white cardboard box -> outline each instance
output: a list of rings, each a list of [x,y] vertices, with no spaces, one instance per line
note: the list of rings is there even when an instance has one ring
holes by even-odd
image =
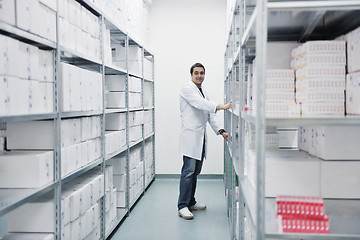
[[[112,113],[110,114],[106,114],[105,117],[105,130],[121,130],[126,128],[126,113]]]
[[[347,74],[346,81],[346,113],[349,114],[360,114],[360,72],[355,72],[353,73]]]
[[[321,161],[321,196],[325,198],[360,198],[360,190],[359,186],[360,180],[360,161]]]
[[[126,75],[106,75],[105,78],[105,83],[107,90],[112,91],[118,91],[122,92],[126,91]]]
[[[55,213],[54,200],[47,198],[39,198],[34,202],[30,202],[23,205],[10,212],[8,215],[8,232],[46,232],[50,233],[55,231],[55,221],[48,221],[55,218]]]
[[[125,191],[126,187],[126,174],[120,175],[114,174],[113,179],[114,183],[113,181],[114,186],[117,190],[118,191]]]
[[[360,70],[360,57],[359,52],[360,54],[360,27],[346,35],[347,43],[347,69],[349,73],[353,72],[358,71]]]
[[[125,100],[125,92],[108,92],[106,95],[106,108],[124,108],[126,107]]]
[[[125,201],[126,197],[126,193],[123,191],[117,191],[116,194],[117,198],[116,203],[117,201],[117,207],[124,208],[125,208],[126,205]]]
[[[7,143],[8,149],[31,149],[52,150],[54,147],[54,121],[29,121],[27,122],[11,122],[7,123]]]
[[[328,126],[324,127],[316,127],[315,150],[316,154],[315,155],[325,160],[360,160],[360,137],[359,139],[360,131],[360,126],[340,126],[342,127],[334,126]]]
[[[265,189],[265,197],[275,197],[278,195],[291,195],[320,196],[320,160],[304,154],[300,157],[285,158],[287,157],[266,157]]]
[[[13,151],[9,152],[0,152],[0,188],[37,188],[45,185],[53,181],[53,152],[51,151],[46,152],[42,151]]]
[[[122,175],[126,173],[126,155],[119,155],[121,156],[117,156],[107,161],[107,165],[108,164],[112,166],[113,166],[113,173],[116,175]]]
[[[2,21],[12,25],[15,25],[15,0],[4,0],[6,1],[1,1],[0,8],[0,21]]]

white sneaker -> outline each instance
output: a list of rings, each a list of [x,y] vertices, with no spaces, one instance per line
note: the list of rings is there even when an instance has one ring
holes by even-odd
[[[178,213],[180,214],[178,215],[184,219],[188,220],[193,219],[193,214],[189,211],[188,207],[183,207],[185,208],[180,209]]]
[[[191,209],[189,210],[205,210],[206,209],[206,205],[201,203],[197,203],[189,208]]]

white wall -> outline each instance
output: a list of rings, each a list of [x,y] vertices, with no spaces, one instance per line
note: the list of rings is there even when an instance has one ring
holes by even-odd
[[[189,70],[192,64],[199,62],[203,63],[206,69],[205,79],[203,86],[212,100],[223,104],[224,83],[224,54],[226,38],[226,0],[153,0],[150,16],[150,29],[149,33],[150,49],[155,54],[155,93],[156,109],[155,113],[156,123],[156,174],[179,174],[182,166],[182,158],[179,153],[180,112],[179,107],[179,93],[183,84],[191,79]],[[208,156],[202,170],[202,174],[223,174],[223,138],[216,135],[208,124]],[[223,123],[223,111],[217,114],[219,121]]]

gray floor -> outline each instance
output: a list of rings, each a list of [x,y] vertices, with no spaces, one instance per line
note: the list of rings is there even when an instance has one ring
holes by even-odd
[[[224,183],[222,179],[202,179],[198,180],[196,198],[198,202],[206,203],[208,208],[204,211],[194,211],[194,220],[184,220],[178,216],[177,208],[177,204],[179,180],[175,179],[156,179],[135,207],[130,214],[120,226],[111,239],[112,240],[180,240],[230,240],[228,221],[226,210],[226,202],[224,192]]]

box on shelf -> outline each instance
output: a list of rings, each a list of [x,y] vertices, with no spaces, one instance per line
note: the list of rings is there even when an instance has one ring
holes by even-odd
[[[119,155],[121,156],[117,156],[107,161],[106,164],[113,166],[113,173],[116,175],[122,175],[126,173],[126,155]]]
[[[360,161],[321,161],[321,195],[325,198],[337,198],[344,199],[342,198],[359,199],[360,197],[360,191],[358,185],[360,181],[360,175],[359,171],[360,165]]]
[[[113,179],[114,188],[116,188],[118,192],[125,191],[126,187],[126,178],[127,174],[124,174],[120,175],[114,174]]]
[[[347,74],[346,81],[346,114],[360,114],[360,72],[353,72],[355,73],[351,73]]]
[[[360,36],[360,27],[358,27],[358,28],[347,34],[345,37],[347,41],[347,69],[349,73],[355,72],[360,70],[360,40],[359,42]]]
[[[105,75],[105,85],[108,91],[115,92],[125,92],[126,90],[126,75]]]
[[[340,115],[344,115],[345,113],[345,103],[343,102],[336,102],[330,101],[332,102],[305,102],[301,104],[301,111],[302,115],[317,115],[321,114]]]
[[[6,1],[2,1],[0,7],[0,21],[13,25],[15,25],[15,0],[4,0]]]
[[[141,97],[141,93],[130,92],[129,95],[129,108],[137,108],[142,106]]]
[[[37,188],[45,185],[53,181],[53,151],[12,151],[10,152],[0,152],[0,173],[0,188]]]
[[[129,92],[136,92],[141,93],[142,83],[142,79],[135,77],[130,76],[129,79]]]
[[[319,174],[321,165],[319,160],[303,153],[302,156],[290,158],[276,157],[267,157],[266,160],[265,187],[265,197],[274,197],[278,195],[302,195],[307,196],[309,195],[320,196],[320,178]]]
[[[126,113],[110,113],[105,115],[105,130],[121,130],[126,128]]]
[[[106,93],[106,108],[125,108],[126,106],[125,99],[126,93],[124,92],[110,92]]]
[[[325,127],[317,127],[315,131],[314,141],[315,147],[315,155],[325,160],[360,160],[360,150],[358,146],[360,145],[360,140],[359,136],[360,132],[360,126],[327,126]]]
[[[54,149],[54,121],[28,121],[26,122],[11,122],[7,123],[7,145],[8,149],[29,149],[50,150]]]

